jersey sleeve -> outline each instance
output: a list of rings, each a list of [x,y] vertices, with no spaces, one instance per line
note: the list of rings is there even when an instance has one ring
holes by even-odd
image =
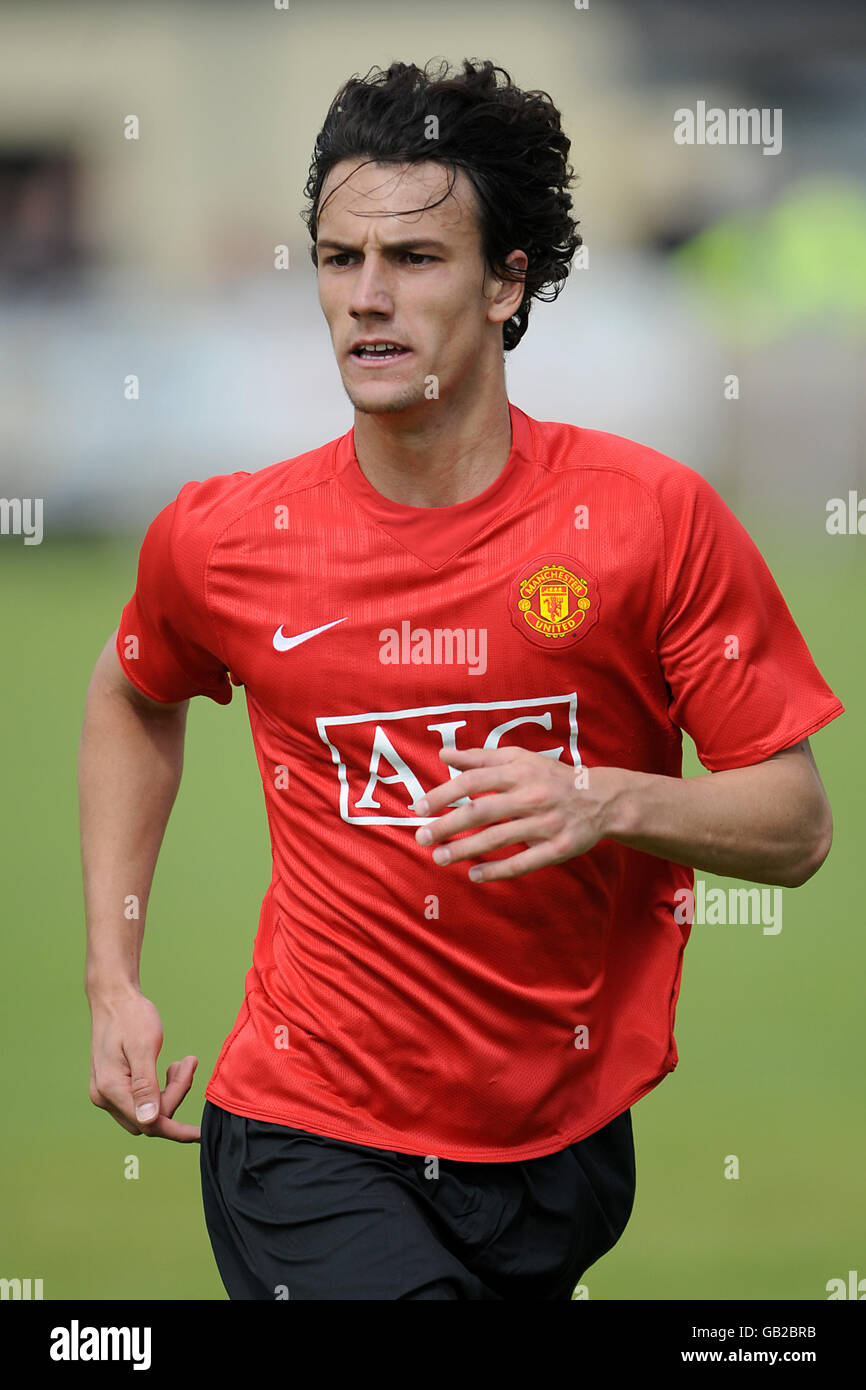
[[[212,484],[218,479],[187,483],[175,498],[150,523],[140,549],[136,588],[122,612],[115,645],[120,664],[128,679],[150,698],[168,703],[179,702],[197,695],[205,695],[221,705],[231,702],[233,690],[207,598],[207,564],[213,530]]]
[[[664,610],[658,641],[659,659],[670,694],[669,718],[693,738],[700,761],[711,772],[759,763],[804,739],[844,712],[845,708],[821,676],[764,559],[743,526],[709,483],[693,470],[682,466],[659,486],[665,559]]]

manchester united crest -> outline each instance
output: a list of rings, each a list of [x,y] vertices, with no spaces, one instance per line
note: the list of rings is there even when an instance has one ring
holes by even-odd
[[[550,650],[561,650],[570,646],[586,634],[598,619],[599,603],[597,581],[577,560],[567,556],[550,554],[528,562],[513,583],[509,597],[509,608],[514,625],[531,641]]]

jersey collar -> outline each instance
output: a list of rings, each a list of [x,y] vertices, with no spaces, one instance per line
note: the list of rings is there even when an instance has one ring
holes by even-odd
[[[509,401],[513,442],[506,463],[497,478],[481,493],[460,503],[441,507],[408,506],[388,499],[376,490],[362,472],[355,453],[354,427],[335,442],[334,474],[363,510],[382,526],[398,542],[433,567],[439,567],[459,552],[522,494],[534,473],[534,443],[530,417]]]

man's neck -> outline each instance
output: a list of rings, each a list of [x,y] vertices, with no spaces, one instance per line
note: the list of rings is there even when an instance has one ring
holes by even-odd
[[[490,487],[505,467],[511,450],[511,424],[507,396],[503,385],[502,393],[489,401],[482,400],[460,412],[449,412],[447,403],[431,401],[412,413],[411,419],[399,412],[375,414],[356,411],[354,430],[355,452],[363,475],[382,496],[401,505],[434,508],[452,505],[471,499]]]

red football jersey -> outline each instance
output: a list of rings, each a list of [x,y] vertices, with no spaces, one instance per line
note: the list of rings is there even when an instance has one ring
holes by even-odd
[[[693,884],[692,871],[605,838],[587,854],[507,880],[472,884],[466,862],[440,867],[415,839],[414,800],[452,775],[437,754],[440,748],[519,746],[575,767],[612,766],[680,777],[683,728],[710,772],[753,764],[809,736],[844,710],[819,673],[761,554],[721,498],[697,472],[634,441],[568,424],[533,420],[511,403],[512,446],[505,468],[485,492],[457,505],[429,508],[400,505],[378,494],[359,469],[352,431],[312,451],[263,469],[188,482],[151,523],[141,547],[136,591],[122,612],[116,648],[126,674],[147,696],[170,703],[203,694],[223,705],[243,685],[267,809],[273,857],[243,1003],[205,1091],[210,1100],[235,1113],[361,1144],[459,1160],[523,1160],[550,1153],[591,1134],[654,1087],[677,1063],[673,1023],[689,926],[676,922],[674,893]],[[526,847],[516,844],[485,858],[508,857]]]

